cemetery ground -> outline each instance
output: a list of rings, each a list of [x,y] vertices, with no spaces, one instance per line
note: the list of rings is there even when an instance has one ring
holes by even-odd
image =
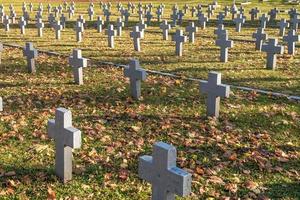
[[[221,99],[220,119],[205,118],[205,97],[199,94],[199,86],[197,82],[188,81],[150,74],[142,86],[142,98],[138,103],[129,98],[129,82],[123,75],[123,69],[95,63],[84,69],[84,85],[80,86],[74,84],[71,68],[65,58],[40,54],[37,60],[37,73],[33,75],[27,73],[25,60],[22,56],[22,51],[14,48],[5,48],[2,55],[2,63],[0,67],[0,94],[4,99],[5,104],[4,111],[0,113],[0,198],[56,198],[119,199],[148,199],[151,191],[150,185],[139,179],[137,174],[138,156],[151,154],[153,142],[160,141],[170,143],[178,148],[178,166],[187,170],[193,174],[192,195],[184,199],[197,199],[235,197],[261,199],[271,198],[296,199],[300,197],[299,185],[300,129],[300,109],[299,102],[273,96],[233,89],[229,99]],[[55,40],[54,30],[45,27],[43,39],[36,37],[37,31],[33,23],[27,26],[25,35],[21,35],[18,26],[12,26],[9,34],[0,29],[0,39],[3,43],[25,45],[25,41],[31,41],[39,49],[54,51],[68,56],[73,48],[81,48],[84,56],[96,60],[127,64],[132,57],[139,58],[142,68],[172,73],[185,77],[206,79],[209,71],[214,70],[222,73],[222,81],[229,84],[245,86],[282,92],[288,94],[300,95],[299,68],[300,58],[298,51],[295,56],[282,55],[278,57],[278,69],[274,71],[265,70],[265,54],[254,50],[254,44],[238,40],[250,39],[257,27],[250,24],[243,27],[241,33],[235,33],[233,25],[225,27],[229,30],[229,38],[235,41],[234,48],[229,50],[229,63],[218,62],[219,50],[215,45],[214,24],[203,30],[199,30],[196,36],[196,44],[185,43],[183,57],[179,58],[174,55],[175,45],[171,40],[163,42],[157,21],[146,30],[145,38],[141,42],[142,52],[134,52],[133,43],[129,36],[131,29],[125,28],[122,36],[115,38],[115,49],[107,48],[107,37],[103,33],[97,33],[92,23],[87,20],[88,26],[83,35],[83,42],[77,44],[73,28],[74,22],[67,22],[67,28],[62,31],[62,40]],[[82,148],[74,152],[74,179],[70,183],[63,185],[54,174],[54,142],[48,138],[46,128],[47,120],[53,118],[56,107],[64,107],[72,110],[74,127],[82,131],[83,140]],[[75,20],[80,12],[86,15],[88,3],[78,3]],[[267,28],[266,32],[270,35],[278,36],[278,29]],[[264,4],[257,4],[262,10],[269,10],[272,6]],[[95,1],[95,12],[103,15]],[[21,9],[21,1],[14,4],[16,8]],[[136,15],[130,25],[136,24],[138,20]],[[168,9],[175,2],[165,2]],[[290,7],[274,4],[285,9]],[[111,21],[116,21],[117,16],[113,16]],[[255,3],[245,7],[255,7]],[[169,9],[164,16],[169,16]]]

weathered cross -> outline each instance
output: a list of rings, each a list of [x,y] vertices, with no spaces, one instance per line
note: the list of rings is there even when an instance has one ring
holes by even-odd
[[[23,50],[23,57],[24,55],[27,59],[28,72],[31,73],[35,73],[36,71],[35,64],[35,60],[34,60],[38,55],[38,53],[36,49],[35,50],[32,43],[28,42]]]
[[[10,30],[10,26],[11,20],[10,20],[8,15],[5,15],[3,21],[3,23],[5,27],[5,31],[8,32]]]
[[[143,34],[142,37],[144,36],[144,32],[147,27],[147,24],[145,24],[143,19],[137,24],[139,27],[139,29],[142,33]]]
[[[133,30],[134,31],[130,32],[130,37],[133,39],[134,43],[134,47],[135,51],[141,51],[140,40],[142,37],[143,39],[143,33],[140,31],[139,26],[135,26],[134,25]]]
[[[60,21],[58,21],[54,24],[53,28],[55,29],[55,36],[57,40],[60,40],[61,39],[61,35],[62,25],[61,26]]]
[[[235,17],[234,21],[236,25],[236,32],[240,32],[241,30],[242,25],[245,23],[245,16],[244,18],[243,14],[238,14],[236,18]]]
[[[113,25],[109,25],[107,31],[106,29],[106,34],[108,37],[108,45],[110,48],[114,48],[114,38],[116,35],[116,30],[115,32],[114,27]]]
[[[152,184],[152,200],[175,200],[175,194],[183,197],[189,195],[191,191],[192,174],[189,173],[177,167],[176,166],[177,152],[175,147],[171,145],[162,142],[158,142],[153,145],[153,152],[152,156],[147,156],[147,155],[139,157],[139,162],[138,171],[139,177],[143,179]]]
[[[226,30],[224,29],[224,25],[223,24],[219,24],[217,28],[214,32],[215,35],[216,33],[218,40],[220,38],[222,34],[226,34]]]
[[[117,20],[116,26],[117,32],[117,36],[121,36],[122,34],[122,29],[124,26],[124,22],[123,22],[121,17],[120,16]]]
[[[249,13],[251,16],[251,21],[254,21],[255,19],[255,17],[256,19],[259,12],[260,12],[258,8],[256,7],[257,8],[252,8],[250,12]]]
[[[94,8],[90,6],[88,9],[89,20],[92,21],[93,20],[94,12]]]
[[[190,22],[189,24],[190,25],[186,27],[186,32],[188,32],[189,37],[189,41],[190,43],[194,43],[195,41],[195,34],[198,30],[198,27],[195,26],[194,22]]]
[[[268,35],[264,32],[264,28],[258,27],[260,28],[258,28],[256,33],[253,33],[252,38],[255,38],[256,39],[255,44],[255,49],[261,51],[262,46],[263,42],[263,41],[268,39]]]
[[[284,47],[280,45],[278,45],[278,42],[276,38],[270,38],[267,44],[263,44],[262,47],[262,51],[266,52],[267,54],[267,69],[275,70],[276,68],[276,61],[277,55],[275,54],[283,54],[284,50]]]
[[[218,26],[219,24],[223,24],[225,18],[225,14],[223,12],[219,12],[219,14],[217,16],[217,22]]]
[[[288,46],[288,54],[293,55],[295,54],[295,43],[300,41],[300,37],[296,32],[295,30],[291,29],[290,31],[289,29],[288,35],[283,37],[283,41],[287,42]]]
[[[162,11],[159,7],[156,12],[157,17],[157,21],[160,22],[162,17]]]
[[[130,81],[130,86],[131,96],[136,100],[140,99],[141,93],[141,81],[143,81],[146,79],[147,75],[146,71],[140,67],[139,61],[137,60],[131,60],[129,64],[129,67],[126,67],[124,70],[124,75],[125,77],[129,77]]]
[[[203,13],[199,13],[197,14],[198,20],[199,25],[203,28],[201,29],[205,29],[206,27],[206,23],[208,22],[208,18],[206,17],[205,16]]]
[[[269,17],[265,14],[264,14],[259,18],[260,20],[260,27],[262,28],[266,28],[266,24],[269,20]]]
[[[169,22],[166,20],[164,20],[160,25],[160,29],[162,29],[163,33],[163,40],[168,40],[168,33],[170,29],[171,31],[171,25],[167,23]]]
[[[82,57],[82,53],[80,49],[74,49],[72,54],[69,58],[69,63],[70,65],[73,69],[74,80],[76,84],[81,85],[83,84],[83,68],[87,67],[87,59],[83,58]]]
[[[293,18],[292,18],[290,22],[292,25],[292,27],[291,28],[297,31],[300,21],[300,19],[299,19],[297,14],[295,14]]]
[[[150,12],[152,11],[147,11],[146,15],[145,16],[147,20],[147,22],[146,22],[148,26],[151,24],[151,20],[153,17],[152,13]]]
[[[217,118],[219,117],[220,105],[220,97],[223,97],[228,98],[230,94],[230,86],[222,84],[221,83],[221,73],[213,72],[209,72],[208,79],[208,81],[200,81],[200,93],[207,94],[206,106],[207,108],[207,116],[211,117],[215,117]]]
[[[182,24],[184,15],[185,15],[183,11],[181,10],[179,10],[177,14],[178,18],[178,24],[181,25]]]
[[[178,56],[182,56],[183,48],[183,43],[187,41],[187,37],[185,36],[184,35],[182,30],[176,30],[176,32],[172,39],[176,42],[176,55]]]
[[[61,179],[64,184],[72,179],[72,149],[81,148],[81,131],[77,129],[72,126],[72,115],[70,111],[64,108],[57,108],[55,114],[55,119],[48,120],[48,137],[55,139],[55,149],[56,147],[55,156],[55,171],[57,176]]]
[[[288,23],[286,19],[281,19],[278,25],[279,25],[280,30],[279,33],[280,36],[284,36],[285,34],[285,29],[289,27],[289,21]]]
[[[43,18],[38,18],[37,21],[36,26],[38,30],[38,37],[42,37],[43,35],[44,22],[43,24],[42,19]]]
[[[76,40],[77,42],[81,42],[82,40],[82,33],[84,30],[83,25],[80,21],[76,21],[75,32],[76,30]]]
[[[23,16],[20,18],[19,24],[21,32],[21,34],[25,34],[25,26],[27,25],[26,21]]]
[[[220,47],[220,61],[223,62],[227,62],[228,60],[228,48],[232,48],[233,46],[233,42],[232,40],[228,40],[228,34],[226,30],[225,34],[220,35],[218,39],[216,41],[216,45]]]
[[[98,15],[96,24],[97,28],[97,32],[99,33],[102,32],[102,28],[104,24],[104,23],[101,16],[99,16]]]

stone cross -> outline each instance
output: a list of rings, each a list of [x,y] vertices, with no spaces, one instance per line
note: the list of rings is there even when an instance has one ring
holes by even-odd
[[[101,16],[99,16],[98,15],[96,24],[97,30],[98,33],[102,32],[102,28],[104,24],[104,21],[103,21]]]
[[[255,49],[261,51],[262,46],[263,42],[264,41],[268,39],[268,35],[265,33],[263,28],[260,27],[258,28],[256,33],[253,33],[252,38],[255,38],[256,39],[255,44]]]
[[[129,77],[130,81],[130,87],[131,95],[135,100],[139,100],[141,95],[141,81],[142,81],[146,80],[147,74],[145,70],[141,68],[138,60],[131,60],[129,64],[129,67],[126,67],[124,70],[124,75],[125,77]]]
[[[266,28],[266,24],[269,20],[269,17],[265,14],[264,14],[258,19],[260,19],[260,23],[261,27],[260,25],[261,28]]]
[[[144,13],[142,8],[139,8],[138,12],[139,20],[140,22],[143,18],[143,15]]]
[[[69,19],[73,19],[72,18],[75,12],[72,8],[73,7],[69,7],[68,9]]]
[[[211,5],[209,5],[207,11],[207,15],[209,19],[212,17],[213,13],[213,9]]]
[[[10,20],[8,15],[5,15],[3,21],[3,23],[5,27],[5,31],[8,32],[10,30],[10,26],[11,20]]]
[[[216,45],[220,47],[220,61],[223,62],[227,62],[228,60],[228,48],[232,48],[233,46],[233,41],[229,40],[228,39],[228,34],[226,30],[226,33],[221,35],[220,35],[219,39],[216,40]]]
[[[92,21],[93,19],[94,14],[94,10],[93,7],[89,7],[88,10],[89,20]]]
[[[185,4],[183,8],[184,10],[184,14],[187,14],[187,12],[189,8],[188,4]]]
[[[225,18],[225,14],[223,12],[219,12],[219,14],[217,16],[217,22],[218,26],[219,24],[223,24]]]
[[[38,37],[42,37],[43,35],[44,22],[43,24],[42,19],[43,18],[38,18],[37,21],[36,26],[38,30]]]
[[[22,36],[24,33],[25,35],[25,27],[27,23],[26,22],[23,16],[20,18],[19,24]]]
[[[177,152],[175,147],[171,145],[162,142],[158,142],[153,145],[153,152],[152,156],[143,156],[139,157],[139,162],[138,171],[139,177],[149,182],[152,186],[152,200],[175,200],[175,195],[178,195],[182,197],[189,195],[191,192],[192,175],[189,173],[177,167],[176,166]]]
[[[230,9],[230,11],[232,15],[232,20],[234,20],[235,16],[235,14],[239,13],[238,12],[237,8],[235,4],[233,4]]]
[[[168,33],[170,29],[171,31],[171,25],[167,23],[169,22],[166,20],[164,20],[160,25],[160,29],[162,29],[163,33],[163,40],[168,40]]]
[[[82,34],[84,30],[83,25],[80,21],[76,21],[75,32],[76,30],[76,40],[77,42],[81,42],[82,40]]]
[[[84,15],[79,15],[78,19],[76,20],[80,22],[81,22],[83,31],[84,31],[86,21],[85,20],[83,16]]]
[[[198,13],[197,18],[198,16],[198,21],[199,25],[203,28],[201,29],[205,29],[206,27],[206,23],[208,22],[208,18],[206,17],[205,16],[203,13]]]
[[[106,34],[108,37],[108,45],[110,48],[114,48],[114,38],[116,35],[116,30],[115,32],[114,27],[113,25],[109,25],[107,31],[106,29]]]
[[[60,21],[61,24],[63,29],[67,28],[66,27],[66,18],[64,14],[61,14]]]
[[[207,116],[211,117],[215,117],[217,118],[219,117],[220,103],[220,97],[223,97],[228,98],[230,94],[230,86],[222,84],[221,83],[221,73],[213,72],[209,72],[208,79],[208,81],[200,81],[200,93],[205,94],[207,94],[206,106],[207,108]]]
[[[195,6],[193,6],[190,11],[191,11],[191,16],[194,17],[197,10]]]
[[[181,30],[176,30],[175,36],[174,34],[173,37],[173,41],[177,42],[176,43],[176,55],[178,56],[182,56],[183,48],[183,43],[187,41],[187,37],[183,35],[183,31]]]
[[[158,8],[156,12],[157,17],[157,21],[160,22],[162,17],[162,9]]]
[[[277,8],[273,8],[273,10],[272,8],[268,14],[270,15],[270,21],[272,21],[276,20],[277,16],[277,15],[279,11]]]
[[[278,42],[276,38],[270,38],[267,44],[263,44],[262,47],[262,51],[266,52],[267,54],[267,69],[275,70],[276,68],[276,61],[277,55],[275,54],[283,54],[284,50],[284,47],[280,45],[278,45]]]
[[[53,13],[50,13],[48,17],[48,21],[51,27],[52,27],[55,21],[55,17],[54,17]]]
[[[64,184],[72,179],[72,149],[81,148],[81,131],[77,129],[72,126],[72,115],[70,111],[64,108],[57,108],[55,114],[55,119],[48,120],[48,137],[55,139],[55,146],[56,150],[55,155],[55,170],[56,174]]]
[[[58,13],[59,11],[57,7],[54,7],[53,11],[54,13],[55,18],[58,17]]]
[[[74,80],[76,84],[81,85],[83,84],[83,68],[87,67],[87,59],[83,58],[82,57],[82,53],[80,49],[74,49],[73,51],[73,55],[69,57],[69,63],[70,65],[73,69]]]
[[[290,31],[289,29],[288,35],[283,37],[283,41],[287,42],[288,46],[288,54],[293,55],[295,54],[295,43],[300,41],[300,37],[296,32],[295,30],[291,29]]]
[[[148,26],[151,24],[151,19],[153,18],[153,14],[152,16],[151,11],[147,11],[146,15],[145,16],[147,20],[146,22]]]
[[[11,14],[11,18],[13,25],[16,21],[16,15],[15,11],[12,11]]]
[[[122,29],[124,26],[124,22],[123,22],[121,17],[120,16],[117,20],[116,26],[117,32],[117,36],[121,36],[122,34]]]
[[[237,18],[234,19],[234,21],[236,25],[236,32],[241,32],[241,28],[244,23],[245,23],[245,19],[243,15],[244,14],[239,14],[238,13]]]
[[[181,10],[179,10],[177,16],[178,14],[178,24],[181,25],[182,25],[184,15],[185,15],[183,11]]]
[[[135,26],[134,25],[133,30],[134,31],[130,32],[130,37],[133,39],[134,43],[134,47],[135,51],[141,51],[140,43],[140,39],[143,38],[143,32],[141,32],[139,26]]]
[[[31,3],[30,2],[29,7],[30,12],[34,11],[33,10],[33,4]]]
[[[281,37],[285,35],[285,29],[289,27],[289,22],[286,21],[286,19],[281,19],[281,20],[278,25],[279,25],[280,30],[279,33],[279,34]]]
[[[229,16],[230,10],[229,6],[225,6],[224,9],[224,13],[227,18],[228,14]]]
[[[36,49],[34,49],[33,44],[29,42],[28,42],[23,50],[23,57],[24,55],[27,59],[27,64],[29,74],[30,73],[34,73],[36,72],[35,61],[34,59],[38,56],[38,53]]]
[[[47,8],[48,13],[52,12],[51,11],[52,6],[49,4],[48,3]]]
[[[195,34],[198,30],[198,27],[195,26],[194,22],[190,22],[189,24],[190,25],[186,27],[186,32],[188,32],[189,37],[189,41],[190,43],[194,43],[195,41]]]
[[[174,28],[177,24],[178,14],[177,12],[173,12],[173,14],[171,16],[172,21],[172,25]]]
[[[292,27],[291,28],[297,31],[299,23],[300,23],[300,19],[299,19],[297,14],[295,14],[293,18],[292,18],[290,22],[292,25]]]
[[[226,30],[224,29],[224,25],[223,24],[219,24],[217,28],[214,32],[214,34],[216,34],[218,39],[222,36],[220,35],[226,34]]]
[[[251,21],[254,21],[257,17],[259,12],[260,12],[258,8],[256,7],[257,8],[252,8],[250,12],[249,13],[251,16]]]
[[[143,18],[137,25],[139,26],[139,30],[141,31],[143,36],[144,36],[144,32],[147,27],[147,24],[145,24]]]
[[[55,36],[57,40],[60,40],[61,39],[61,35],[62,25],[61,26],[60,21],[57,21],[55,25],[53,26],[55,30],[56,35],[55,33],[56,36]]]
[[[109,24],[110,22],[110,18],[111,12],[107,9],[105,10],[104,11],[104,15],[106,19],[106,23]]]
[[[124,17],[125,19],[124,20],[126,25],[128,25],[130,14],[131,13],[127,10],[125,10],[124,13]]]

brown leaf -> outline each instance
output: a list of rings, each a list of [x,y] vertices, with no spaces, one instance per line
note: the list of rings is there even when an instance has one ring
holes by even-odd
[[[55,191],[53,191],[49,186],[47,191],[48,193],[47,200],[56,200],[56,195]]]

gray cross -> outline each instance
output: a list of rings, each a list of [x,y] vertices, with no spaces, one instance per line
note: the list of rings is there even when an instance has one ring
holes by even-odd
[[[220,35],[219,39],[216,40],[216,45],[220,47],[220,61],[223,62],[227,62],[228,60],[228,48],[232,48],[233,46],[233,41],[229,40],[228,39],[228,34],[226,30],[226,33],[221,35]]]
[[[90,6],[88,9],[89,20],[92,21],[93,19],[94,14],[94,10],[93,7]]]
[[[287,42],[288,44],[288,54],[293,55],[295,54],[295,43],[300,41],[300,37],[297,33],[296,35],[296,31],[292,29],[290,31],[289,29],[288,35],[283,37],[283,41]]]
[[[190,25],[186,27],[186,32],[190,33],[188,34],[189,36],[189,41],[190,43],[194,43],[195,41],[195,34],[198,30],[198,27],[195,26],[194,22],[190,22],[189,24]]]
[[[171,16],[172,21],[172,25],[174,28],[177,24],[178,15],[177,10],[175,13],[174,11],[172,15]]]
[[[23,16],[20,18],[19,24],[21,32],[21,34],[25,34],[25,27],[27,24]]]
[[[122,27],[124,27],[124,22],[123,22],[121,17],[120,16],[117,20],[116,26],[117,32],[117,36],[121,36],[122,34]]]
[[[106,23],[109,24],[110,22],[110,18],[111,12],[107,9],[105,10],[104,11],[104,15],[106,18]]]
[[[260,27],[258,28],[256,33],[253,33],[252,38],[255,38],[256,39],[255,44],[255,49],[261,51],[262,46],[263,42],[264,41],[268,39],[268,35],[265,33],[263,28]]]
[[[145,24],[143,19],[137,24],[139,27],[139,29],[142,33],[142,37],[144,37],[144,32],[147,27],[147,24]]]
[[[299,19],[297,14],[295,14],[293,18],[292,18],[290,22],[292,25],[291,29],[292,27],[292,29],[297,30],[298,28],[299,22],[300,24],[300,19]]]
[[[208,22],[208,18],[206,17],[205,16],[203,13],[199,13],[197,14],[198,20],[199,25],[203,28],[201,29],[205,29],[206,27],[206,23]]]
[[[124,71],[124,75],[125,77],[129,77],[130,81],[130,87],[131,95],[135,100],[139,100],[141,95],[141,81],[144,81],[146,78],[147,74],[145,70],[141,68],[138,60],[131,60],[129,64],[129,67],[125,67]]]
[[[125,10],[124,13],[124,17],[125,19],[124,20],[126,25],[128,25],[130,14],[131,13],[127,10]]]
[[[162,142],[158,142],[153,145],[153,152],[152,156],[147,156],[147,155],[139,157],[139,162],[138,171],[139,177],[143,179],[152,184],[152,200],[175,200],[175,194],[183,197],[188,195],[191,193],[191,189],[192,175],[189,173],[177,167],[176,166],[177,152],[175,147],[171,145]]]
[[[83,30],[84,31],[85,24],[86,22],[83,16],[84,15],[79,15],[79,16],[77,20],[77,21],[81,22]]]
[[[151,24],[151,19],[153,18],[153,14],[152,16],[151,11],[147,11],[146,16],[145,14],[147,21],[148,22],[146,22],[148,26]]]
[[[60,22],[62,26],[63,29],[67,28],[66,27],[66,18],[64,14],[62,14],[60,18]]]
[[[72,8],[73,7],[69,7],[68,9],[69,19],[73,19],[72,18],[75,12]]]
[[[235,4],[233,4],[230,9],[230,11],[232,15],[232,20],[234,20],[235,16],[235,14],[239,13],[238,12],[237,8]]]
[[[225,14],[223,12],[219,12],[219,14],[217,16],[217,22],[218,26],[219,24],[223,24],[225,18]]]
[[[278,45],[278,42],[276,38],[270,38],[267,44],[263,44],[262,47],[262,51],[266,52],[267,54],[267,69],[275,70],[276,68],[276,61],[277,55],[275,54],[283,54],[284,50],[284,47],[280,45]]]
[[[160,29],[162,29],[163,33],[163,40],[168,40],[168,33],[170,29],[171,31],[171,25],[167,23],[169,22],[166,20],[164,20],[160,25]]]
[[[51,7],[52,8],[50,4],[48,4],[47,9],[48,13],[52,12],[51,11]]]
[[[56,174],[64,184],[72,179],[72,149],[81,148],[81,131],[77,129],[72,126],[72,115],[70,111],[64,108],[57,108],[55,114],[55,119],[48,120],[48,137],[55,139],[55,149],[56,147],[55,156],[55,170]]]
[[[84,30],[83,25],[80,21],[76,21],[75,32],[76,30],[76,40],[77,42],[81,42],[82,40],[82,33]]]
[[[98,33],[102,32],[102,28],[104,24],[104,23],[101,16],[99,16],[98,15],[96,24],[97,30]]]
[[[194,17],[197,10],[195,6],[193,6],[190,11],[191,11],[191,16]]]
[[[183,11],[181,10],[179,10],[177,16],[178,14],[178,24],[181,25],[182,24],[184,15],[185,15]]]
[[[225,6],[224,9],[224,13],[226,17],[227,17],[230,12],[230,10],[229,6]]]
[[[57,21],[55,25],[53,26],[55,30],[56,35],[55,33],[56,36],[55,36],[57,40],[60,40],[61,39],[61,35],[62,25],[61,26],[60,21]]]
[[[244,18],[243,14],[239,14],[238,13],[237,18],[234,19],[234,21],[236,25],[236,32],[241,32],[241,28],[242,26],[245,22],[245,16]]]
[[[11,20],[10,20],[8,15],[5,15],[4,18],[3,23],[5,27],[5,31],[8,32],[10,30],[10,26]]]
[[[272,21],[276,20],[277,16],[277,15],[279,11],[277,8],[273,8],[273,10],[272,8],[268,14],[270,15],[270,20]]]
[[[141,21],[143,18],[143,13],[144,15],[143,10],[142,8],[139,8],[138,12],[137,12],[139,17],[139,21]]]
[[[217,28],[214,32],[215,35],[216,33],[218,40],[220,38],[222,34],[226,34],[226,30],[224,29],[224,25],[223,24],[219,24]]]
[[[55,18],[53,14],[54,13],[50,13],[48,17],[48,21],[51,27],[52,25],[53,27],[54,21],[55,23]]]
[[[113,25],[109,25],[107,31],[106,29],[106,34],[108,37],[108,45],[110,48],[114,48],[114,38],[116,35],[116,30],[115,32],[114,27]]]
[[[83,58],[82,57],[82,53],[80,49],[74,49],[73,51],[73,55],[69,57],[69,63],[71,67],[72,65],[73,70],[74,80],[76,84],[81,85],[83,84],[83,68],[87,67],[87,59]]]
[[[200,81],[200,93],[207,94],[206,106],[207,108],[207,116],[211,117],[215,117],[217,118],[219,117],[220,103],[220,97],[223,97],[228,98],[230,93],[230,86],[222,84],[221,83],[221,73],[215,72],[209,72],[208,79],[208,81]]]
[[[260,20],[260,24],[261,26],[259,27],[263,28],[266,28],[266,24],[269,20],[269,17],[265,14],[264,14],[258,19]]]
[[[157,17],[157,21],[160,22],[162,17],[162,9],[158,8],[156,12]]]
[[[32,43],[28,42],[23,50],[23,56],[26,56],[27,60],[28,72],[30,73],[34,73],[36,72],[35,61],[34,59],[38,56],[38,53],[36,49],[35,50]]]
[[[278,25],[279,25],[280,30],[279,34],[280,36],[284,36],[285,34],[285,29],[289,27],[289,22],[286,21],[286,19],[281,19],[281,20]]]
[[[184,14],[187,14],[187,12],[189,8],[188,4],[185,4],[183,8],[184,10]]]
[[[140,31],[139,26],[135,26],[134,25],[133,30],[134,31],[130,32],[130,37],[133,38],[134,43],[134,47],[135,51],[141,51],[140,43],[140,39],[143,38],[143,33]]]
[[[38,30],[38,37],[42,37],[43,35],[44,22],[43,24],[42,19],[43,18],[38,18],[37,21],[36,26]]]
[[[183,48],[183,43],[187,41],[187,37],[183,35],[183,31],[181,30],[176,30],[176,32],[172,39],[176,42],[176,55],[178,56],[182,56]]]
[[[250,12],[249,13],[251,16],[251,21],[252,21],[256,20],[254,19],[257,18],[259,12],[260,12],[258,8],[256,7],[257,8],[252,8]]]

